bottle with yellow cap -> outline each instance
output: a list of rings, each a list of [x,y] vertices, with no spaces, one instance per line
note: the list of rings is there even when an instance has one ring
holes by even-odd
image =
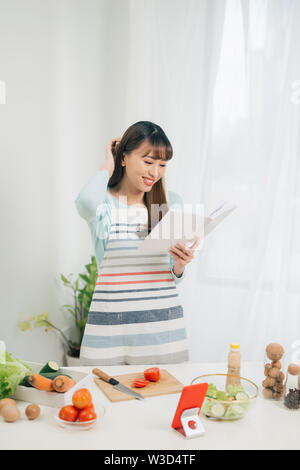
[[[232,343],[231,345],[230,343],[230,349],[228,355],[228,369],[227,373],[230,374],[227,376],[226,385],[226,389],[228,392],[227,388],[229,384],[236,385],[236,384],[240,384],[240,373],[241,363],[240,344],[236,343]]]

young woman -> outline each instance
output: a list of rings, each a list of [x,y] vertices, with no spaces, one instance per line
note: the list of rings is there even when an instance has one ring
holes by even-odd
[[[79,213],[88,223],[92,236],[98,267],[98,276],[83,337],[80,356],[82,365],[153,364],[187,362],[189,355],[183,311],[175,285],[183,279],[185,266],[192,260],[199,241],[189,250],[182,243],[172,247],[169,253],[159,252],[142,253],[137,251],[141,242],[163,215],[159,211],[158,220],[154,220],[154,204],[169,208],[174,204],[182,204],[178,195],[170,190],[166,196],[164,185],[164,177],[168,161],[172,158],[173,152],[170,142],[161,127],[149,121],[140,121],[129,127],[121,138],[111,140],[107,146],[105,160],[100,170],[82,189],[75,202]]]

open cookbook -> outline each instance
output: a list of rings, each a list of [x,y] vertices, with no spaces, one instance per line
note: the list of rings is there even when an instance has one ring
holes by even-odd
[[[204,238],[220,224],[237,206],[231,203],[224,203],[207,216],[203,215],[200,209],[194,212],[186,210],[182,211],[178,210],[169,210],[144,240],[139,247],[139,251],[169,251],[172,245],[176,245],[179,241],[184,244],[189,248],[192,247],[198,236],[200,239],[199,249],[203,243]]]

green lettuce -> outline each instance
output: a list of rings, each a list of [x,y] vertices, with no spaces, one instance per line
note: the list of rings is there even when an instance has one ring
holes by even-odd
[[[238,392],[244,392],[244,387],[240,384],[228,384],[228,393],[229,397],[235,397]]]
[[[33,371],[30,366],[23,362],[18,359],[14,358],[8,353],[6,351],[5,356],[6,364],[0,364],[0,399],[6,398],[6,397],[14,395],[17,387],[22,381],[26,375],[30,375]]]
[[[216,399],[218,400],[225,401],[229,401],[229,397],[227,395],[225,391],[221,391],[217,390],[216,395]]]
[[[216,386],[212,385],[214,384],[209,384],[207,391],[206,396],[213,398],[217,397],[216,396],[217,390]]]

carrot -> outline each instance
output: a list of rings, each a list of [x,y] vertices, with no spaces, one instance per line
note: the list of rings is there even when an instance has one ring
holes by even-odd
[[[76,383],[76,381],[66,376],[62,375],[60,375],[53,379],[53,387],[56,392],[65,392],[72,388]]]
[[[32,373],[28,378],[28,381],[30,385],[40,390],[47,391],[53,391],[53,387],[52,380],[42,376],[42,375],[36,373]]]

